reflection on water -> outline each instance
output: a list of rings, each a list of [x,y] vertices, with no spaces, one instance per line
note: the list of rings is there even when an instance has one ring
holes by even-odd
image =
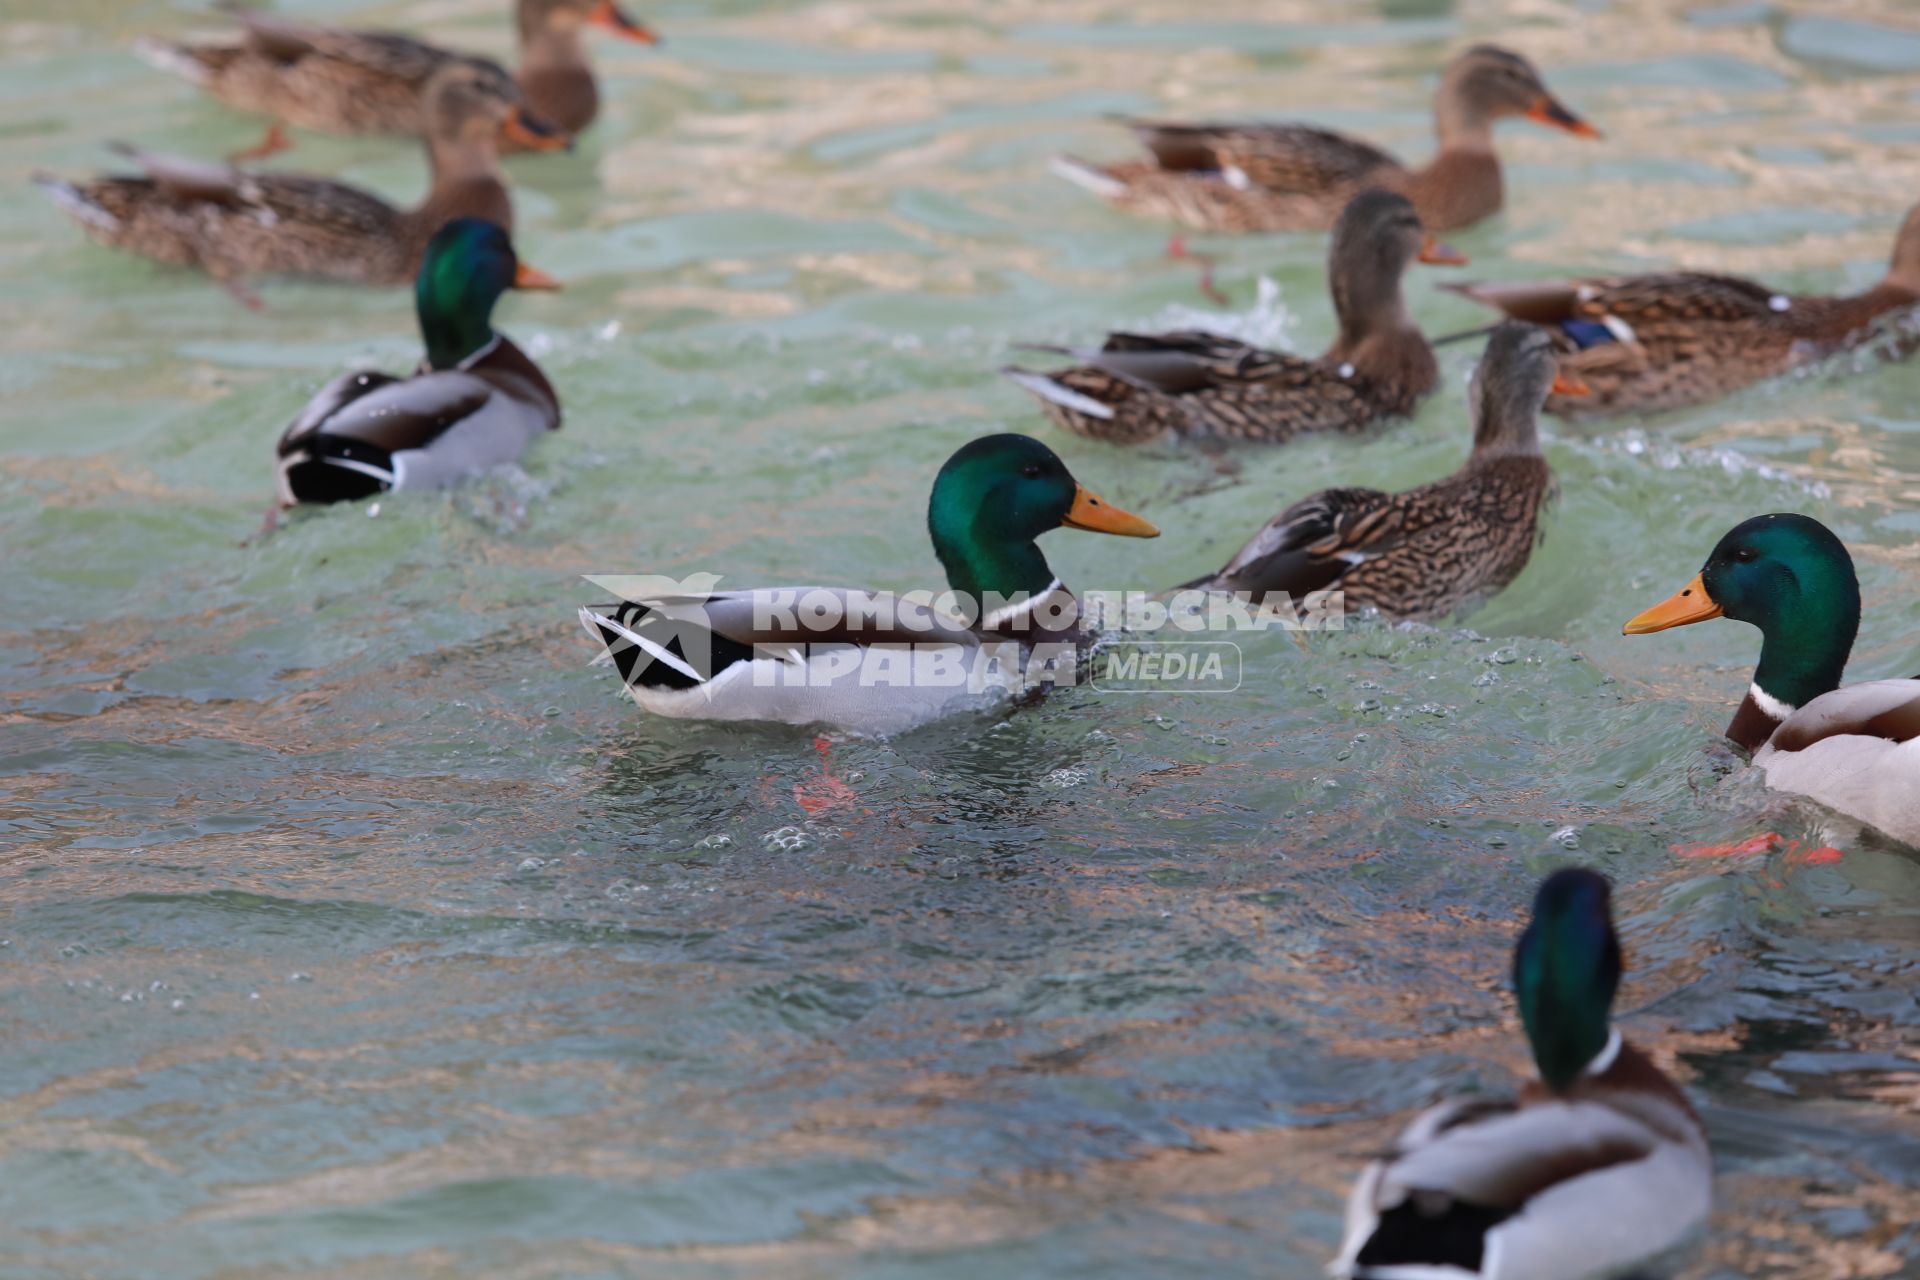
[[[1857,675],[1920,671],[1919,365],[1826,370],[1678,416],[1547,429],[1562,496],[1530,572],[1462,630],[1248,638],[1238,696],[1070,694],[880,742],[641,720],[589,657],[571,617],[589,572],[638,571],[913,588],[934,571],[921,524],[932,471],[968,435],[1040,427],[1023,395],[990,376],[1014,339],[1073,340],[1210,311],[1158,226],[1114,215],[1044,173],[1054,150],[1109,157],[1132,145],[1101,113],[1309,114],[1424,155],[1431,68],[1473,38],[1517,43],[1609,137],[1597,147],[1508,126],[1509,212],[1460,238],[1478,276],[1680,262],[1820,290],[1870,281],[1915,191],[1913,15],[1898,4],[1459,6],[1447,3],[1047,6],[667,6],[660,52],[598,46],[609,112],[576,156],[515,159],[525,256],[570,284],[501,312],[562,388],[569,423],[517,474],[462,492],[303,515],[259,542],[273,434],[334,370],[415,355],[406,295],[274,284],[257,319],[196,278],[91,249],[16,180],[0,209],[0,276],[27,318],[0,335],[0,788],[0,1272],[8,1276],[1314,1276],[1334,1247],[1344,1186],[1407,1112],[1454,1085],[1507,1086],[1527,1068],[1504,977],[1518,916],[1542,871],[1576,857],[1613,874],[1632,968],[1620,1005],[1631,1033],[1696,1093],[1718,1149],[1721,1207],[1687,1277],[1897,1276],[1920,1266],[1920,1107],[1912,1055],[1920,1019],[1920,861],[1762,790],[1716,740],[1754,658],[1740,627],[1623,640],[1619,621],[1672,588],[1735,520],[1765,509],[1810,510],[1856,546],[1868,604]],[[1391,434],[1213,456],[1048,438],[1091,485],[1167,530],[1157,543],[1050,539],[1054,566],[1085,589],[1161,586],[1211,567],[1286,499],[1334,482],[1401,487],[1451,471],[1466,448],[1459,388],[1473,353],[1448,348],[1448,391]],[[8,175],[93,168],[107,136],[212,154],[252,141],[259,127],[133,65],[126,41],[200,19],[144,0],[6,12],[0,155]],[[1314,236],[1209,243],[1244,329],[1314,348],[1332,327]],[[421,180],[406,147],[302,135],[291,162],[409,196]],[[290,5],[504,47],[492,2]],[[1830,865],[1779,852],[1726,862],[1675,853],[1762,830],[1846,854]],[[1434,333],[1484,320],[1421,275],[1413,305]]]

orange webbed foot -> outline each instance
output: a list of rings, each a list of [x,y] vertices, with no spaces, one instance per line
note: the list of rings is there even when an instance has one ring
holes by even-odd
[[[1202,294],[1217,305],[1226,306],[1230,300],[1216,285],[1214,279],[1215,259],[1213,255],[1193,252],[1187,245],[1184,235],[1175,234],[1169,241],[1165,255],[1172,261],[1189,261],[1198,264],[1200,271],[1198,286]]]
[[[281,124],[277,121],[270,125],[262,139],[252,146],[231,154],[228,158],[231,163],[242,164],[265,159],[273,155],[292,150],[292,144]]]
[[[851,786],[833,775],[830,756],[831,740],[823,735],[814,738],[814,746],[821,759],[821,776],[794,785],[793,792],[794,801],[811,817],[848,805],[857,800],[858,794]]]

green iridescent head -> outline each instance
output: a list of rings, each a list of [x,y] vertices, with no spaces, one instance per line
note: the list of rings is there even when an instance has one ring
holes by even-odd
[[[1755,625],[1763,634],[1762,654],[1753,681],[1768,695],[1796,708],[1838,687],[1859,628],[1861,600],[1853,562],[1843,543],[1819,521],[1799,514],[1783,513],[1750,518],[1723,536],[1697,577],[1677,594],[1626,623],[1627,634],[1644,634],[1722,616]]]
[[[1020,593],[1039,595],[1055,580],[1035,540],[1052,529],[1067,527],[1135,537],[1157,537],[1158,530],[1148,522],[1114,507],[1080,485],[1050,448],[1029,436],[1009,433],[979,438],[962,447],[942,466],[931,492],[928,520],[931,539],[953,589],[979,600],[990,594],[1008,598]]]
[[[1516,947],[1513,975],[1520,1013],[1542,1082],[1555,1091],[1565,1091],[1607,1046],[1611,1037],[1610,1010],[1622,971],[1620,949],[1611,918],[1609,882],[1599,874],[1583,868],[1569,868],[1550,875],[1537,890],[1532,919]]]
[[[416,308],[431,368],[452,369],[492,341],[496,337],[491,325],[492,310],[502,294],[510,288],[558,288],[557,284],[544,274],[519,262],[507,233],[495,223],[477,218],[460,218],[444,225],[428,244],[416,282]]]

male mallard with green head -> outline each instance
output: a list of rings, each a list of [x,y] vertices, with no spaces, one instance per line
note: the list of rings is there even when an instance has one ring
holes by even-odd
[[[1375,187],[1402,192],[1412,200],[1424,225],[1437,231],[1455,230],[1498,212],[1503,202],[1503,179],[1491,134],[1496,122],[1519,116],[1580,136],[1598,138],[1598,131],[1570,111],[1546,88],[1536,68],[1519,54],[1491,45],[1476,45],[1455,58],[1444,72],[1434,105],[1439,151],[1424,168],[1413,169],[1368,143],[1334,132],[1293,124],[1188,124],[1128,121],[1153,158],[1103,167],[1066,157],[1055,160],[1055,171],[1125,210],[1172,218],[1202,229],[1231,232],[1310,230],[1328,227],[1357,191]]]
[[[1349,611],[1371,606],[1390,618],[1431,620],[1463,611],[1509,584],[1523,570],[1537,541],[1540,510],[1551,493],[1551,475],[1540,449],[1537,428],[1540,405],[1556,382],[1552,345],[1545,334],[1529,326],[1508,322],[1494,331],[1469,390],[1474,445],[1465,466],[1448,478],[1402,493],[1350,488],[1323,490],[1290,506],[1253,537],[1219,572],[1187,586],[1263,597],[1281,591],[1296,599],[1332,587],[1342,591]]]
[[[1117,443],[1139,443],[1167,433],[1277,443],[1309,430],[1358,430],[1381,419],[1407,414],[1439,384],[1439,370],[1432,349],[1407,310],[1402,289],[1404,270],[1413,261],[1455,264],[1466,260],[1433,240],[1404,196],[1373,190],[1354,197],[1340,218],[1329,255],[1329,287],[1341,327],[1337,340],[1318,361],[1267,351],[1217,334],[1190,330],[1155,336],[1115,332],[1100,349],[1044,348],[1084,361],[1082,366],[1046,374],[1011,367],[1002,371],[1037,397],[1048,420],[1074,433]]]
[[[345,373],[318,392],[284,433],[277,447],[278,492],[282,505],[353,500],[386,491],[442,488],[483,470],[517,461],[536,439],[561,425],[558,396],[536,363],[491,325],[493,308],[506,289],[558,289],[552,278],[519,261],[507,233],[494,223],[468,217],[448,223],[430,241],[416,285],[416,310],[426,350],[418,371],[404,379],[373,370]]]
[[[1354,1280],[1571,1280],[1617,1274],[1680,1243],[1709,1213],[1713,1171],[1706,1135],[1689,1101],[1649,1058],[1610,1026],[1610,1012],[1623,967],[1605,878],[1582,867],[1549,875],[1537,892],[1532,917],[1515,950],[1512,981],[1539,1077],[1511,1102],[1472,1098],[1443,1103],[1413,1120],[1388,1156],[1368,1167],[1348,1199],[1346,1240],[1329,1273]]]
[[[455,61],[476,65],[505,79],[506,73],[490,60],[451,52],[425,41],[396,33],[331,29],[233,4],[227,7],[243,26],[239,41],[197,42],[143,39],[135,49],[153,65],[180,75],[232,106],[271,115],[276,121],[265,142],[236,158],[257,158],[288,147],[281,124],[345,134],[384,133],[423,136],[427,133],[424,93],[433,76]],[[521,57],[520,83],[532,112],[570,135],[584,130],[598,114],[598,92],[581,37],[584,27],[599,27],[636,42],[654,44],[659,38],[609,0],[517,0],[516,15]],[[510,130],[501,134],[501,150],[541,149]]]
[[[1587,397],[1549,400],[1548,411],[1569,415],[1649,411],[1706,402],[1870,339],[1883,319],[1920,304],[1920,205],[1915,206],[1900,225],[1887,273],[1873,288],[1851,296],[1792,295],[1737,277],[1688,272],[1560,280],[1460,284],[1445,286],[1521,320],[1541,325],[1554,334],[1564,371],[1591,389]]]
[[[1052,450],[1028,436],[1001,433],[972,441],[947,460],[933,483],[926,524],[959,611],[937,611],[885,593],[826,588],[764,588],[697,596],[659,595],[581,609],[581,622],[615,665],[638,706],[668,717],[828,725],[872,734],[904,731],[935,718],[982,691],[961,677],[978,671],[989,645],[1022,663],[1041,643],[1070,644],[1079,640],[1076,601],[1050,567],[1036,540],[1057,527],[1136,537],[1157,537],[1155,526],[1108,503],[1079,484]]]
[[[512,231],[512,204],[497,162],[496,140],[502,128],[515,128],[552,146],[564,146],[567,138],[527,111],[517,85],[487,68],[456,62],[436,74],[425,96],[432,184],[421,205],[404,211],[359,188],[312,176],[247,172],[227,165],[126,150],[145,172],[141,177],[106,177],[78,185],[43,177],[38,179],[92,239],[164,262],[200,267],[237,292],[243,277],[264,274],[309,276],[365,284],[399,284],[415,279],[429,238],[451,219],[477,216]]]
[[[1803,515],[1783,513],[1751,518],[1724,535],[1695,579],[1670,598],[1626,623],[1625,634],[1648,634],[1723,616],[1749,623],[1762,632],[1762,652],[1752,681],[1726,735],[1751,755],[1770,787],[1810,797],[1910,845],[1920,846],[1920,679],[1884,679],[1842,687],[1841,679],[1860,625],[1861,599],[1853,562],[1843,543],[1821,523]]]

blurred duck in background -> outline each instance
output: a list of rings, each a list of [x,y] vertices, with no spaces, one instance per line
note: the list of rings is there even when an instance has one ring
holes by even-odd
[[[1556,397],[1546,406],[1551,413],[1570,415],[1649,411],[1706,402],[1873,338],[1888,320],[1920,304],[1920,207],[1907,214],[1897,234],[1887,273],[1873,288],[1852,296],[1790,295],[1738,277],[1688,272],[1524,282],[1465,283],[1446,286],[1515,318],[1542,325],[1554,334],[1565,370],[1592,392],[1573,401]]]
[[[71,183],[41,175],[38,180],[93,240],[161,261],[204,269],[243,301],[258,306],[241,282],[254,275],[296,275],[375,285],[403,284],[418,274],[428,241],[448,221],[463,217],[479,217],[512,230],[512,204],[498,165],[496,138],[504,131],[548,150],[566,145],[568,136],[530,112],[515,81],[485,66],[455,61],[436,74],[426,93],[424,110],[432,179],[424,202],[407,211],[357,187],[307,175],[255,173],[223,163],[170,157],[120,145],[143,173]]]
[[[416,373],[403,378],[375,371],[350,371],[321,389],[283,435],[278,446],[278,488],[281,505],[354,500],[389,490],[443,488],[489,468],[517,462],[536,439],[561,425],[558,396],[536,363],[491,325],[493,307],[507,289],[558,289],[553,279],[519,261],[505,229],[487,220],[463,217],[442,227],[429,243],[416,285],[416,311],[427,350]]]
[[[1371,190],[1352,200],[1335,230],[1329,262],[1329,285],[1340,324],[1339,338],[1318,360],[1276,353],[1202,330],[1156,335],[1113,333],[1099,349],[1035,347],[1080,359],[1080,367],[1044,374],[1014,367],[1002,371],[1037,397],[1047,418],[1068,431],[1109,442],[1135,444],[1168,434],[1278,443],[1309,431],[1358,430],[1382,419],[1408,414],[1440,381],[1433,351],[1406,308],[1401,280],[1410,262],[1461,264],[1466,260],[1424,231],[1411,202],[1397,194]]]
[[[1493,45],[1477,45],[1457,56],[1444,71],[1433,109],[1439,149],[1426,166],[1415,169],[1362,140],[1306,125],[1246,123],[1176,123],[1125,119],[1151,153],[1151,158],[1101,167],[1067,156],[1055,160],[1054,171],[1122,209],[1169,218],[1204,230],[1234,232],[1310,230],[1328,228],[1356,193],[1371,186],[1401,192],[1411,199],[1423,224],[1436,232],[1462,228],[1500,211],[1504,196],[1502,172],[1492,139],[1493,126],[1503,118],[1525,118],[1589,139],[1600,133],[1557,100],[1527,58]]]
[[[434,76],[452,63],[480,66],[504,78],[507,73],[490,60],[448,51],[428,42],[396,33],[334,29],[227,5],[241,26],[240,39],[204,42],[144,39],[135,47],[149,63],[187,79],[232,106],[274,117],[264,141],[233,159],[256,159],[290,147],[283,125],[344,134],[380,133],[427,136],[426,91]],[[658,44],[658,35],[628,16],[611,0],[519,0],[516,11],[521,63],[517,80],[533,113],[570,135],[584,131],[598,115],[599,94],[582,38],[585,28],[597,27],[642,44]],[[508,131],[499,140],[502,151],[545,149]]]

